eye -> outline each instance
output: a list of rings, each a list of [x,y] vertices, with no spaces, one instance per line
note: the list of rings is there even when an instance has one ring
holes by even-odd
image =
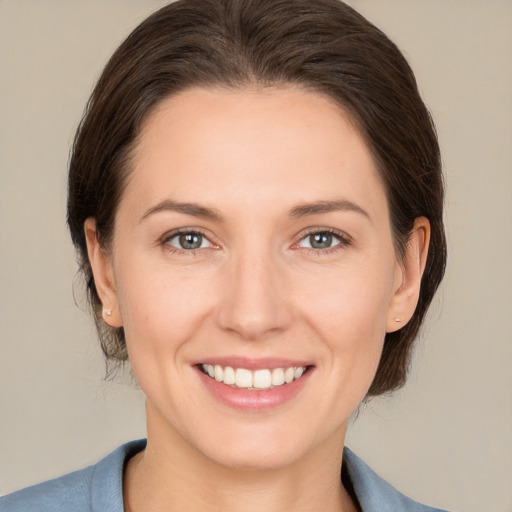
[[[323,250],[333,248],[339,245],[349,243],[341,234],[334,233],[330,231],[324,231],[326,230],[310,233],[301,239],[297,246],[310,249]]]
[[[208,239],[202,234],[198,232],[191,232],[179,232],[171,235],[167,237],[164,241],[164,243],[174,248],[184,250],[195,250],[209,247],[212,245]]]

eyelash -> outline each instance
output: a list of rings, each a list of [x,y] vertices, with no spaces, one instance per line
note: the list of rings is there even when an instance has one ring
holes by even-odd
[[[185,235],[189,234],[198,235],[207,240],[212,246],[217,247],[209,239],[206,234],[199,229],[180,228],[164,235],[161,241],[161,243],[169,253],[178,254],[189,255],[193,256],[199,251],[206,248],[189,249],[185,249],[172,246],[169,242],[175,238],[181,235]]]
[[[344,233],[331,228],[319,228],[310,230],[302,234],[298,242],[294,243],[292,247],[294,249],[301,249],[305,250],[309,253],[319,257],[328,255],[347,247],[352,243],[352,239]],[[317,234],[327,234],[332,236],[338,240],[338,243],[330,247],[322,249],[317,249],[310,247],[300,247],[300,243],[306,239]]]
[[[331,228],[321,228],[310,230],[302,233],[299,240],[292,245],[292,249],[302,249],[318,256],[324,256],[344,248],[350,245],[352,241],[350,237],[344,233]],[[213,248],[219,248],[207,236],[204,232],[199,229],[180,228],[164,235],[161,240],[161,244],[169,252],[173,254],[180,254],[194,256],[197,252],[207,248],[187,249],[171,246],[169,242],[180,235],[185,235],[189,234],[198,235],[204,238],[211,244]],[[322,249],[318,249],[311,247],[301,247],[299,244],[306,239],[317,234],[327,234],[336,238],[339,242],[333,246]]]

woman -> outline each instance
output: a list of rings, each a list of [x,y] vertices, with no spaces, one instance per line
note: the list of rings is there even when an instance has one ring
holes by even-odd
[[[142,23],[117,50],[100,77],[75,140],[69,175],[68,222],[88,287],[91,305],[106,357],[112,362],[128,360],[146,399],[148,441],[128,443],[94,466],[3,498],[4,510],[230,510],[242,506],[244,510],[432,510],[402,496],[343,446],[349,417],[363,400],[403,386],[412,344],[444,271],[446,251],[442,221],[443,192],[439,151],[432,122],[417,90],[412,72],[396,47],[376,28],[344,4],[333,0],[184,0],[166,6]]]

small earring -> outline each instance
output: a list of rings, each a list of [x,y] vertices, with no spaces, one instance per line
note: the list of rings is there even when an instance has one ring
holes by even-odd
[[[107,316],[111,316],[112,314],[112,310],[108,309],[104,309],[104,311]]]
[[[395,322],[401,322],[401,319],[397,317],[394,318]]]

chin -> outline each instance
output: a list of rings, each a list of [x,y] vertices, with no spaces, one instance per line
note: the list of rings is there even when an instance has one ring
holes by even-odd
[[[212,461],[218,465],[228,469],[243,471],[275,471],[292,466],[300,459],[304,451],[281,446],[279,447],[257,445],[249,442],[241,446],[238,444],[235,446],[225,447],[221,450],[210,450],[205,455]]]
[[[195,447],[204,456],[216,464],[227,469],[250,471],[261,471],[278,470],[291,467],[300,462],[304,462],[313,457],[324,457],[326,453],[332,456],[338,446],[340,457],[342,451],[345,428],[323,431],[308,429],[306,425],[299,428],[276,424],[272,425],[256,425],[252,424],[229,429],[225,432],[211,432],[207,435],[202,435],[196,440]]]

